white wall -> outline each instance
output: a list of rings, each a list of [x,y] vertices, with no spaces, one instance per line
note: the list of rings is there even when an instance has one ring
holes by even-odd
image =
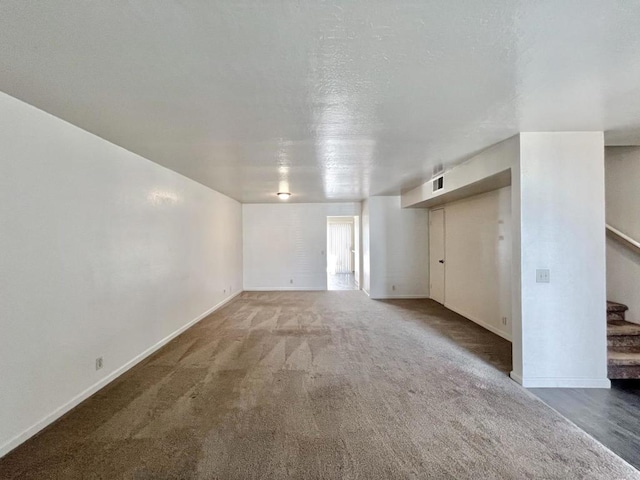
[[[370,266],[371,262],[370,255],[370,226],[369,203],[368,199],[362,202],[362,212],[361,216],[362,230],[361,228],[362,236],[362,289],[368,294],[370,294],[371,282],[371,277]]]
[[[520,238],[514,237],[514,263],[519,258],[520,289],[521,311],[513,314],[514,328],[518,322],[516,316],[521,315],[521,330],[513,329],[514,345],[521,344],[521,351],[514,350],[514,370],[511,375],[527,387],[607,387],[606,316],[604,178],[604,141],[602,132],[559,132],[555,133],[520,133],[520,167],[512,173],[513,223],[520,226]],[[550,269],[550,283],[536,283],[536,269]]]
[[[370,296],[375,299],[392,298],[421,298],[428,297],[428,281],[429,277],[428,262],[428,211],[424,209],[401,209],[401,196],[376,196],[368,198],[368,225]]]
[[[354,216],[354,256],[353,254],[354,261],[354,279],[357,287],[360,288],[361,282],[361,245],[362,241],[361,232],[361,223],[360,216]]]
[[[512,240],[511,309],[513,365],[512,378],[528,387],[608,387],[610,383],[606,377],[606,321],[604,203],[604,144],[602,132],[571,132],[539,133],[533,132],[520,134],[482,152],[445,174],[445,191],[432,195],[430,182],[403,194],[403,206],[433,206],[444,198],[459,198],[469,192],[506,179],[505,169],[510,169]],[[536,283],[536,269],[550,269],[551,283]]]
[[[417,187],[402,194],[402,204],[404,208],[414,206],[426,207],[453,201],[460,197],[457,192],[465,192],[467,196],[499,188],[509,184],[509,175],[499,175],[512,169],[514,162],[519,156],[519,135],[507,139],[484,150],[465,162],[445,172],[443,180],[444,184],[443,188],[434,193],[431,180]],[[471,188],[475,185],[481,187],[477,189]]]
[[[486,193],[445,205],[445,306],[511,341],[511,187],[505,187],[498,190]],[[502,317],[507,319],[507,325],[503,324]]]
[[[156,346],[242,289],[241,205],[233,200],[6,95],[0,94],[0,337],[0,456],[20,443],[153,350]],[[104,368],[96,372],[95,358],[104,357]]]
[[[609,224],[636,240],[640,239],[640,147],[606,147],[605,152],[606,203],[606,217]],[[627,320],[636,323],[640,323],[640,254],[627,246],[612,238],[607,238],[607,296],[609,300],[616,301],[627,305],[629,309],[626,315]]]
[[[327,216],[349,216],[360,215],[361,203],[327,203],[321,204],[284,203],[280,204],[246,204],[242,206],[243,218],[244,290],[325,290],[327,286],[326,243],[327,239],[326,232]]]

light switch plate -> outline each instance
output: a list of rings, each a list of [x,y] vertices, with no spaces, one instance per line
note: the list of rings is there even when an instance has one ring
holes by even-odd
[[[548,269],[537,269],[536,272],[536,283],[550,283],[550,270]]]

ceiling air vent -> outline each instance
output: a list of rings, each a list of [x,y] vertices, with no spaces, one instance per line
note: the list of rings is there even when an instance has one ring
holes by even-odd
[[[444,185],[444,177],[442,176],[437,178],[432,181],[433,188],[433,192],[435,192],[442,189]]]

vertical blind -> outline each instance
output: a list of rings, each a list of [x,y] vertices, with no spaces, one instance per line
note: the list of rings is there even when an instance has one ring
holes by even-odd
[[[353,270],[351,248],[352,250],[353,225],[349,223],[328,223],[327,233],[328,263],[328,273],[351,273]]]

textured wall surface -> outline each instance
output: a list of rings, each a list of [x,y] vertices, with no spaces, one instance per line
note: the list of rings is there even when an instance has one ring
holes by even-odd
[[[369,294],[370,292],[371,279],[370,264],[371,260],[370,259],[370,224],[369,201],[365,199],[362,203],[362,249],[362,289]]]
[[[606,213],[607,223],[634,239],[640,242],[640,147],[607,147],[605,151],[606,205]],[[630,307],[625,318],[635,323],[640,323],[640,253],[612,237],[607,239],[607,295],[609,300],[620,302]]]
[[[369,229],[370,296],[377,299],[390,298],[413,298],[428,297],[429,270],[428,235],[428,211],[424,209],[401,209],[400,196],[375,196],[368,199]]]
[[[243,214],[244,290],[325,290],[327,286],[327,260],[326,256],[327,240],[327,216],[349,216],[360,215],[361,203],[327,203],[321,204],[283,203],[281,204],[244,204],[242,208]]]
[[[242,289],[241,210],[240,203],[6,95],[0,95],[0,453],[34,432],[158,343]],[[104,367],[96,372],[95,358],[103,357]]]
[[[519,171],[512,176],[512,215],[514,225],[520,225],[520,237],[515,236],[513,261],[519,264],[521,290],[515,288],[521,299],[521,331],[517,330],[514,317],[514,375],[528,387],[545,386],[607,388],[606,311],[604,169],[604,141],[602,132],[569,132],[539,133],[520,133],[520,154]],[[550,283],[537,283],[535,273],[539,269],[550,269]],[[520,340],[522,351],[516,351],[515,346]],[[521,364],[515,359],[521,355]]]
[[[510,340],[511,336],[511,204],[510,186],[499,190],[471,197],[444,206],[445,212],[445,249],[446,253],[445,272],[445,306],[471,319]],[[507,321],[506,326],[502,321],[503,316]]]

